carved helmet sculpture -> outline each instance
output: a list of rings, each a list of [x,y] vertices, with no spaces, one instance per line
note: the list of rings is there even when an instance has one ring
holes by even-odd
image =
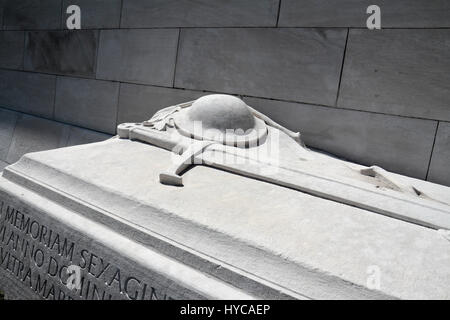
[[[264,122],[253,115],[247,105],[241,100],[233,96],[216,94],[202,97],[193,102],[190,108],[184,108],[174,115],[173,120],[180,133],[186,136],[199,140],[208,140],[238,147],[253,145],[258,145],[264,139],[267,134],[267,129]]]
[[[243,157],[249,156],[238,149],[247,149],[256,148],[264,144],[269,134],[268,126],[283,131],[294,143],[302,145],[299,132],[295,133],[281,126],[249,106],[239,98],[230,95],[218,94],[204,96],[194,101],[189,102],[165,108],[157,112],[151,119],[140,124],[125,123],[118,126],[118,135],[123,138],[128,138],[143,141],[183,155],[176,163],[165,172],[160,175],[160,183],[182,186],[182,178],[179,174],[192,164],[201,164],[205,162],[201,157],[205,149],[216,150],[220,149],[225,152],[239,154]],[[193,157],[199,157],[194,161]]]
[[[411,180],[401,178],[376,166],[365,167],[350,163],[325,154],[307,149],[300,139],[300,133],[295,133],[283,127],[246,104],[241,99],[228,95],[206,95],[194,101],[165,108],[157,112],[150,120],[139,123],[126,123],[118,126],[118,137],[145,142],[172,152],[174,162],[159,177],[161,183],[176,186],[183,186],[182,172],[192,165],[206,165],[308,193],[323,198],[347,204],[404,220],[410,221],[436,229],[450,229],[450,202],[438,194],[429,194],[417,187],[409,184]]]

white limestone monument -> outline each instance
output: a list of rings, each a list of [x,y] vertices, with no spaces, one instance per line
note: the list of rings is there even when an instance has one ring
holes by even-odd
[[[0,288],[8,299],[127,299],[138,300],[161,299],[450,299],[450,188],[392,173],[376,166],[366,167],[306,148],[300,135],[281,126],[235,97],[226,95],[207,95],[196,100],[162,109],[146,122],[119,124],[116,137],[103,142],[26,154],[16,163],[5,168],[0,179]]]

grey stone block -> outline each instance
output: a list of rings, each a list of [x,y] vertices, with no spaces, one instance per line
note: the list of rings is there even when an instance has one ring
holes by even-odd
[[[438,129],[431,161],[427,180],[437,183],[445,185],[450,186],[450,123],[446,122],[440,122]]]
[[[95,76],[96,57],[98,37],[98,31],[94,30],[67,30],[65,31],[47,31],[27,32],[26,40],[25,59],[25,69],[35,71],[71,75],[75,75],[91,77]]]
[[[115,82],[86,79],[62,77],[57,78],[55,106],[55,119],[64,122],[81,126],[87,128],[109,133],[115,134],[117,110],[119,91],[119,83]]]
[[[122,21],[122,27],[128,28],[137,27],[233,27],[256,26],[276,26],[278,7],[278,0],[230,0],[226,1],[218,0],[202,0],[198,1],[186,0],[124,0],[123,4]]]
[[[49,120],[27,115],[21,115],[17,122],[14,134],[8,154],[6,162],[13,163],[19,160],[21,156],[27,153],[47,150],[66,146],[68,141],[70,127],[66,125]]]
[[[197,91],[174,89],[139,85],[135,85],[122,83],[121,85],[119,101],[118,123],[131,122],[141,122],[150,119],[153,114],[164,107],[170,106],[195,99],[206,94],[206,93]]]
[[[280,9],[279,26],[298,27],[366,27],[366,21],[369,15],[365,13],[368,6],[374,4],[378,5],[381,10],[381,27],[393,27],[406,28],[410,27],[419,28],[423,28],[446,27],[450,26],[450,3],[446,0],[398,0],[394,1],[390,0],[379,0],[375,2],[367,0],[342,0],[338,1],[316,0],[282,0]]]
[[[449,71],[450,59],[450,30],[390,30],[373,31],[365,30],[350,30],[338,106],[348,108],[400,115],[442,120],[450,120],[450,75]]]
[[[172,86],[174,72],[179,31],[175,29],[158,29],[148,30],[143,29],[139,30],[101,30],[98,60],[97,77],[102,79],[168,86]]]
[[[0,68],[23,69],[23,62],[24,40],[24,31],[0,31]]]
[[[63,0],[62,28],[65,29],[67,28],[66,24],[67,18],[71,15],[66,13],[68,6],[73,5],[78,5],[81,10],[81,29],[98,28],[118,28],[120,23],[121,5],[121,0]]]
[[[184,29],[181,33],[180,46],[175,79],[176,87],[191,89],[197,89],[281,99],[329,105],[334,105],[336,97],[347,30],[339,29],[265,29],[252,28],[250,29]]]
[[[0,109],[0,160],[6,161],[7,156],[8,152],[11,142],[13,136],[14,130],[18,116],[18,113],[12,111]]]
[[[6,0],[5,4],[3,17],[4,29],[57,29],[60,27],[61,15],[61,0]]]
[[[244,99],[249,105],[262,112],[281,124],[295,131],[300,131],[307,146],[314,147],[365,165],[378,165],[387,170],[419,178],[425,179],[437,122],[429,120],[414,119],[349,110],[343,110],[332,108],[251,98]]]
[[[71,126],[69,134],[69,139],[67,145],[68,146],[72,146],[91,143],[103,141],[108,139],[112,137],[109,135],[94,131],[82,128]]]
[[[3,29],[3,21],[4,9],[6,2],[6,0],[0,0],[0,29]]]
[[[1,160],[0,161],[0,173],[6,166],[10,165],[8,163]]]
[[[37,115],[49,118],[51,118],[53,114],[55,87],[55,76],[15,71],[0,70],[0,106],[18,111]]]

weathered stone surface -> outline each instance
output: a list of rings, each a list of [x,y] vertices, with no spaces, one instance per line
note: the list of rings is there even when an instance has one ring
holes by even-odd
[[[55,91],[55,76],[32,73],[13,71],[0,70],[0,107],[3,107],[50,118],[52,117]]]
[[[119,90],[119,83],[115,82],[87,79],[63,77],[57,77],[55,105],[55,119],[64,122],[81,126],[87,128],[109,133],[114,134],[116,126],[117,109]]]
[[[450,120],[450,74],[447,69],[450,64],[450,30],[391,30],[373,32],[366,30],[350,30],[338,106],[348,108],[408,116],[441,120]]]
[[[308,146],[317,148],[365,165],[378,165],[385,169],[421,179],[425,179],[436,126],[436,121],[413,119],[354,111],[292,103],[250,98],[244,100],[251,106],[272,118],[276,121],[294,131],[300,131],[304,140]]]
[[[355,299],[397,298],[414,299],[448,299],[450,280],[448,240],[435,230],[301,192],[205,166],[196,166],[186,173],[185,187],[163,186],[158,181],[157,176],[172,160],[169,152],[147,144],[121,139],[96,144],[30,154],[5,172],[0,180],[1,226],[8,237],[12,232],[14,241],[0,241],[4,256],[19,256],[25,271],[31,269],[30,277],[24,281],[11,269],[0,268],[0,274],[16,286],[5,288],[13,292],[16,287],[22,288],[22,295],[29,294],[42,299],[67,299],[67,294],[77,299],[136,299],[167,298],[240,298]],[[70,292],[65,285],[67,277],[63,266],[79,266],[84,286]],[[367,274],[374,265],[381,270],[381,290],[367,289]],[[427,191],[437,191],[448,195],[449,189],[402,176],[407,184],[419,185]],[[17,238],[43,251],[38,256],[21,254],[24,247],[13,250]],[[27,229],[26,220],[40,227],[32,230],[47,230],[32,233]],[[44,287],[43,278],[48,280]],[[56,242],[55,246],[45,244]]]
[[[194,2],[189,0],[158,0],[154,1],[138,0],[124,0],[122,18],[122,27],[128,28],[153,27],[214,27],[275,26],[277,18],[278,6],[279,0],[233,0],[229,1],[213,0],[203,0]]]
[[[0,161],[0,173],[6,166],[10,165],[9,164],[1,160]]]
[[[19,254],[26,279],[7,268],[1,268],[0,288],[7,292],[8,298],[17,299],[72,300],[109,300],[113,299],[140,300],[160,300],[189,298],[193,299],[218,298],[222,295],[228,298],[249,299],[253,297],[219,280],[209,278],[200,271],[162,255],[149,246],[145,246],[99,223],[94,222],[88,217],[74,212],[60,205],[46,206],[43,198],[22,188],[28,198],[32,203],[9,196],[8,192],[14,193],[20,189],[2,179],[2,187],[8,186],[8,191],[1,189],[0,211],[0,226],[5,233],[16,235],[33,249],[33,254],[25,254],[32,249],[14,248],[14,244],[1,241],[2,254],[13,259]],[[70,290],[67,286],[67,266],[73,266],[79,270],[82,278],[79,288]],[[26,226],[26,220],[39,229],[39,237],[33,237],[36,233]],[[10,224],[12,218],[25,222],[17,227]]]
[[[117,123],[132,122],[139,122],[150,119],[153,114],[164,106],[169,106],[192,100],[204,95],[204,92],[166,88],[147,86],[122,83],[120,90],[119,105],[118,118]]]
[[[23,61],[24,39],[24,31],[0,31],[0,68],[23,69]],[[1,15],[1,9],[0,12]]]
[[[27,32],[26,38],[25,61],[25,69],[35,71],[61,74],[94,77],[95,73],[98,32],[94,30],[83,30],[67,31],[45,31]]]
[[[8,152],[11,142],[13,136],[14,130],[18,116],[16,112],[0,109],[0,160],[6,160]]]
[[[98,28],[118,28],[120,22],[121,0],[63,0],[62,28],[66,30],[66,20],[70,15],[66,13],[68,6],[73,5],[78,5],[81,10],[81,29]]]
[[[102,30],[100,37],[100,46],[98,56],[98,60],[97,77],[101,79],[122,81],[167,86],[172,86],[176,55],[179,30],[173,29],[147,30],[143,29],[141,30]]]
[[[104,134],[99,132],[86,129],[73,126],[71,126],[69,134],[69,139],[67,145],[68,146],[72,146],[91,143],[98,142],[111,138],[111,135]]]
[[[3,17],[4,29],[59,29],[61,18],[61,0],[23,0],[19,1],[13,0],[6,0],[4,10]]]
[[[394,1],[384,0],[380,0],[375,3],[368,0],[342,0],[338,1],[316,0],[282,0],[280,9],[279,26],[300,27],[366,27],[366,21],[369,15],[365,13],[368,6],[374,4],[378,5],[381,9],[381,21],[382,27],[392,27],[407,28],[409,27],[420,28],[446,27],[450,26],[450,6],[448,1],[444,0],[398,0]]]
[[[3,16],[4,8],[2,7],[0,7],[0,29],[3,29]]]
[[[69,126],[49,120],[27,115],[21,115],[18,119],[6,161],[9,163],[13,163],[20,159],[25,153],[47,150],[66,146],[69,134]]]
[[[205,90],[291,100],[330,105],[334,105],[336,97],[346,35],[346,31],[338,29],[185,29],[181,33],[180,46],[177,64],[175,83],[176,87]]]
[[[445,185],[450,186],[450,123],[446,122],[440,122],[438,129],[431,161],[427,180]]]

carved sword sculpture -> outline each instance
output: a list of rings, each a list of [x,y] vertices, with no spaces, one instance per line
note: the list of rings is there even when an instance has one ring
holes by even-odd
[[[173,152],[173,163],[159,178],[161,183],[178,186],[183,186],[182,173],[192,165],[206,165],[285,187],[291,188],[323,198],[368,210],[435,229],[450,229],[450,205],[444,201],[432,198],[413,186],[405,185],[394,178],[392,174],[376,166],[362,169],[356,172],[342,161],[328,156],[320,155],[307,149],[301,140],[300,133],[295,133],[283,127],[247,105],[241,100],[235,97],[226,95],[208,95],[193,101],[162,109],[149,120],[142,123],[126,123],[118,126],[118,137],[145,142]],[[323,173],[325,167],[336,168],[332,174]]]

